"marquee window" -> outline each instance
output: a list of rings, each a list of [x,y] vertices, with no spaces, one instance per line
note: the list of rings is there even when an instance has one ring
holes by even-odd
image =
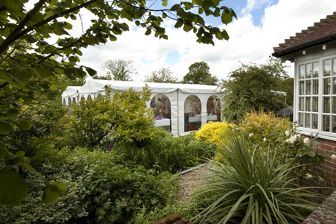
[[[318,132],[322,135],[329,135],[336,132],[336,58],[327,58],[322,60],[308,63],[300,64],[297,67],[297,96],[298,94],[297,103],[297,120],[299,127],[307,129],[312,129],[316,132]]]
[[[221,121],[221,107],[220,100],[218,96],[213,95],[209,97],[207,101],[207,121]]]
[[[153,97],[150,103],[150,107],[154,109],[155,126],[160,127],[162,127],[168,131],[170,131],[171,127],[171,104],[169,99],[166,95],[162,94],[157,94],[157,95]]]
[[[195,95],[191,95],[187,97],[184,103],[184,130],[185,132],[192,131],[200,129],[201,125],[201,103],[200,99],[196,96]]]

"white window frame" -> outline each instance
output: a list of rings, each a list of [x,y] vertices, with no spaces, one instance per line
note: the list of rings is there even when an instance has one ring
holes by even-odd
[[[307,60],[300,60],[295,62],[295,80],[294,91],[295,95],[294,102],[294,120],[298,125],[299,111],[299,82],[300,80],[299,75],[299,71],[300,65],[313,64],[314,62],[318,62],[319,68],[319,74],[318,81],[319,79],[318,106],[318,128],[316,129],[301,127],[297,126],[297,130],[299,133],[311,136],[316,136],[320,138],[336,141],[336,133],[329,132],[323,131],[322,127],[323,123],[323,108],[323,99],[324,95],[323,86],[324,85],[323,80],[324,76],[323,71],[323,62],[331,58],[332,64],[334,59],[336,59],[336,53],[330,55],[321,57],[315,56],[317,57],[311,57]],[[302,95],[304,98],[304,108],[306,111],[306,101],[305,97],[306,97],[306,83],[304,89],[304,95]],[[336,115],[335,113],[332,113],[333,109],[331,106],[329,115]],[[336,97],[335,96],[334,92],[331,96],[331,94],[327,95],[330,96],[330,100],[332,101],[332,96]],[[313,91],[313,87],[311,87],[311,92]],[[308,113],[312,114],[312,110]],[[312,117],[309,121],[312,122]],[[330,122],[332,122],[332,116]],[[332,69],[333,69],[333,64],[332,65]],[[310,84],[313,86],[313,83]],[[333,85],[330,86],[333,88]],[[305,123],[305,118],[304,121]]]

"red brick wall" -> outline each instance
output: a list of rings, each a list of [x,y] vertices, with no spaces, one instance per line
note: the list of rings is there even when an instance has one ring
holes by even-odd
[[[315,168],[315,171],[319,173],[325,180],[328,187],[331,187],[336,188],[336,158],[335,158],[330,158],[332,157],[330,156],[334,154],[335,156],[336,157],[336,141],[327,140],[323,139],[319,139],[317,140],[318,144],[318,151],[325,156],[324,160],[320,165]]]

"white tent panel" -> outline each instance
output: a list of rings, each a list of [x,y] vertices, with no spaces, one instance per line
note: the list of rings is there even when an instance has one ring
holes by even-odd
[[[82,88],[79,86],[68,86],[62,94],[62,100],[63,104],[65,102],[66,105],[69,105],[69,99],[71,99],[71,102],[74,97],[76,98],[76,102],[78,102],[78,91]]]

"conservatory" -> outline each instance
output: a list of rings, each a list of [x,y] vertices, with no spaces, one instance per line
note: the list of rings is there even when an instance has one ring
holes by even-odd
[[[294,74],[294,120],[298,125],[298,131],[303,134],[310,135],[316,135],[320,138],[331,140],[336,142],[336,11],[330,15],[304,30],[296,34],[274,48],[273,56],[293,62],[295,67]]]
[[[161,83],[143,82],[121,81],[94,79],[88,75],[83,86],[68,86],[62,95],[62,99],[63,105],[69,105],[73,103],[77,103],[82,100],[94,99],[105,94],[106,87],[110,87],[112,91],[112,97],[114,92],[121,91],[126,91],[131,88],[140,93],[146,85],[151,91],[151,99],[148,103],[149,107],[153,108],[154,112],[154,120],[155,126],[161,127],[169,131],[174,135],[182,135],[187,132],[199,129],[201,125],[211,121],[221,121],[221,90],[216,86],[192,84],[183,84]]]

